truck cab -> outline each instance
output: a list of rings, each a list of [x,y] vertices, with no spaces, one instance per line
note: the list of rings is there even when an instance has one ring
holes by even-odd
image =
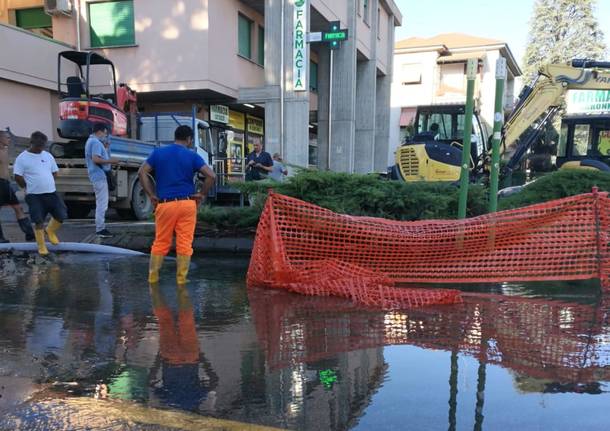
[[[161,145],[166,145],[174,142],[174,132],[177,127],[181,125],[186,125],[191,127],[194,131],[193,150],[197,152],[204,160],[208,165],[213,166],[212,153],[212,137],[210,127],[206,121],[189,116],[178,114],[173,114],[163,113],[161,114],[153,114],[141,115],[140,120],[140,132],[139,136],[142,141],[159,143]]]
[[[584,168],[606,171],[610,171],[610,113],[593,115],[570,115],[563,118],[558,145],[556,165],[559,169]]]

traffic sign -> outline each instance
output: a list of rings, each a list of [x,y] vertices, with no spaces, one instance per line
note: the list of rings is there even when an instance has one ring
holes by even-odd
[[[320,42],[322,41],[323,33],[321,32],[311,32],[307,34],[307,42],[309,43]]]

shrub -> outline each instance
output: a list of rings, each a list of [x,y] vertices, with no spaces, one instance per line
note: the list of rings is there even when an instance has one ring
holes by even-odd
[[[208,208],[200,216],[201,221],[216,227],[229,227],[238,222],[240,227],[255,226],[265,201],[269,189],[315,204],[339,213],[360,216],[368,216],[399,220],[443,219],[456,217],[458,205],[458,188],[448,183],[409,183],[381,179],[375,175],[364,175],[304,170],[282,183],[267,181],[244,183],[236,183],[235,187],[253,197],[256,203],[252,209]],[[486,189],[479,185],[471,185],[468,206],[468,216],[482,215],[487,209]]]
[[[242,208],[207,207],[200,212],[200,219],[205,226],[223,230],[232,230],[256,227],[269,190],[297,198],[343,214],[378,217],[395,220],[454,219],[457,214],[459,191],[456,186],[446,183],[405,182],[383,180],[374,175],[363,175],[304,170],[282,183],[268,181],[236,183],[235,187],[254,198],[255,206]],[[610,173],[590,170],[563,170],[546,175],[525,187],[520,193],[499,200],[499,210],[521,207],[579,194],[591,192],[592,187],[596,186],[602,191],[610,191]],[[480,185],[470,185],[467,216],[471,217],[487,213],[488,205],[488,190]]]
[[[554,172],[544,176],[529,184],[520,192],[514,195],[499,200],[499,209],[508,209],[521,207],[552,200],[585,193],[590,193],[593,187],[598,187],[600,191],[610,191],[610,173],[592,170],[576,169],[567,169]]]

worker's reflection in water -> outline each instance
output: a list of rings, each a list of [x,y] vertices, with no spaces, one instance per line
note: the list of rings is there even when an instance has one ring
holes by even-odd
[[[218,380],[209,363],[200,352],[195,323],[193,306],[186,286],[179,284],[176,291],[177,301],[177,309],[175,313],[167,304],[162,291],[158,284],[150,284],[153,309],[159,325],[161,367],[161,381],[157,382],[155,393],[167,405],[191,411],[213,410],[215,402],[215,392],[211,390],[216,387]]]

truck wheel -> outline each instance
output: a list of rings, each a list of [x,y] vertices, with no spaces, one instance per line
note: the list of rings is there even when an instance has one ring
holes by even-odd
[[[68,218],[73,219],[81,219],[87,217],[93,208],[90,204],[86,204],[73,202],[66,202],[66,205],[68,214]]]
[[[134,215],[137,220],[148,220],[153,212],[153,207],[152,203],[144,191],[139,180],[135,182],[133,189],[131,203],[131,207]]]

